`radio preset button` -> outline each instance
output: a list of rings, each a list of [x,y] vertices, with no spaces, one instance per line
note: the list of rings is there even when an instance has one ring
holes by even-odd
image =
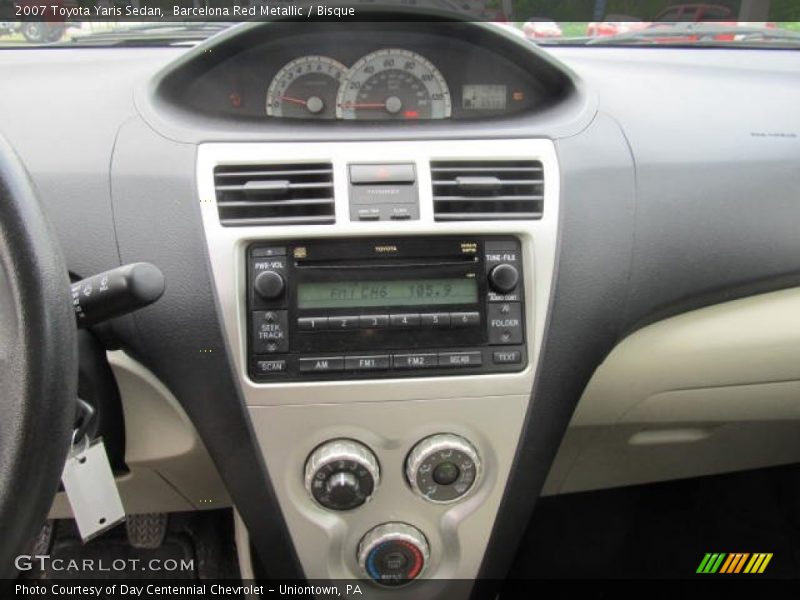
[[[444,328],[450,327],[451,320],[450,313],[426,313],[420,315],[421,324],[423,327]]]
[[[521,357],[522,359],[521,351],[517,350],[503,350],[493,352],[493,362],[496,364],[517,364],[521,363]]]
[[[328,316],[328,331],[345,330],[351,330],[359,328],[359,316]]]
[[[345,357],[345,366],[346,370],[356,370],[360,371],[373,370],[384,370],[390,368],[390,359],[389,355],[377,355],[373,356],[351,356]]]
[[[300,358],[298,361],[299,370],[302,372],[331,372],[344,370],[344,357],[313,357],[311,358]]]
[[[450,313],[451,325],[453,327],[475,326],[480,324],[480,312],[454,312]]]
[[[418,327],[420,323],[420,315],[417,313],[406,313],[402,314],[391,314],[390,318],[391,328],[399,328]]]
[[[469,351],[467,352],[440,352],[438,355],[440,367],[457,367],[482,366],[482,355],[480,351]]]
[[[325,330],[328,325],[328,317],[302,317],[297,319],[298,329],[302,331],[314,331]]]
[[[393,367],[400,369],[406,369],[429,368],[438,366],[438,355],[434,353],[419,353],[415,354],[411,354],[393,355]]]
[[[362,329],[376,329],[387,328],[389,325],[389,314],[384,314],[382,315],[361,315],[359,318],[359,324]]]

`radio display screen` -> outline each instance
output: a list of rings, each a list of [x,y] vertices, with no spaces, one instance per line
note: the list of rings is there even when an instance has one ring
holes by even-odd
[[[303,309],[397,306],[460,304],[475,304],[478,299],[477,280],[464,278],[452,279],[439,279],[348,281],[299,283],[297,288],[298,308]]]

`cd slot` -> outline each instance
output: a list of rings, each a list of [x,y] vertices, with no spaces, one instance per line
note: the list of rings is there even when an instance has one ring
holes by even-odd
[[[398,257],[393,259],[375,260],[366,264],[362,261],[353,260],[331,261],[305,261],[296,265],[296,269],[300,270],[313,269],[361,269],[384,268],[422,268],[437,267],[460,266],[467,264],[476,263],[477,259],[473,257],[465,260],[453,260],[453,259],[437,261],[433,260],[411,260]]]

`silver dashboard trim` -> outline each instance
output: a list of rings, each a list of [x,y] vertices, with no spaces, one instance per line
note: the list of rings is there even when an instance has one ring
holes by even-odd
[[[393,142],[265,143],[201,144],[198,149],[197,174],[198,194],[214,280],[227,336],[247,404],[252,406],[328,402],[350,402],[355,394],[361,402],[469,396],[509,395],[531,393],[534,367],[538,360],[554,268],[559,207],[559,174],[553,142],[542,139],[507,139],[501,140]],[[306,382],[255,383],[248,377],[246,354],[245,248],[251,241],[358,236],[485,234],[514,234],[521,239],[526,276],[526,327],[529,364],[522,372],[463,377],[459,375],[421,378]],[[329,161],[333,162],[336,223],[331,225],[224,227],[219,223],[214,188],[213,170],[216,165]],[[523,159],[540,159],[545,170],[544,216],[538,220],[470,222],[434,222],[429,164],[431,160],[486,159]],[[420,203],[420,219],[416,221],[350,222],[349,217],[347,167],[348,162],[375,162],[412,162],[416,165]]]
[[[292,143],[209,143],[198,145],[197,163],[198,196],[214,282],[226,336],[243,394],[280,506],[307,578],[316,579],[359,577],[358,544],[365,533],[388,518],[417,526],[430,543],[430,564],[426,571],[431,586],[414,583],[415,598],[450,598],[463,595],[465,587],[452,588],[448,580],[473,579],[477,575],[513,463],[538,364],[554,272],[559,214],[560,176],[554,144],[550,139],[516,139]],[[246,281],[245,249],[251,241],[371,236],[442,235],[474,235],[485,234],[514,235],[520,239],[525,275],[527,367],[520,372],[416,378],[306,382],[256,383],[247,376]],[[336,224],[259,227],[222,227],[219,222],[215,197],[213,171],[216,165],[331,161],[333,163]],[[543,164],[545,181],[543,218],[537,220],[470,222],[434,222],[430,175],[430,160],[537,159]],[[304,466],[310,453],[323,442],[338,438],[356,439],[371,448],[382,468],[381,485],[369,502],[352,511],[336,512],[325,510],[309,498],[304,485]],[[430,503],[414,493],[403,475],[406,456],[421,439],[444,430],[463,437],[473,444],[483,463],[483,475],[463,500],[447,505]],[[420,217],[417,221],[351,222],[349,215],[347,172],[348,162],[414,162],[418,178]],[[377,598],[397,597],[393,590],[375,590]]]

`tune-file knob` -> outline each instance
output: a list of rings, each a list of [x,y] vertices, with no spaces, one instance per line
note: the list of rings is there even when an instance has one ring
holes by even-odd
[[[519,280],[519,273],[516,267],[510,264],[504,263],[494,266],[489,273],[489,284],[494,291],[505,294],[511,292],[517,287]]]

